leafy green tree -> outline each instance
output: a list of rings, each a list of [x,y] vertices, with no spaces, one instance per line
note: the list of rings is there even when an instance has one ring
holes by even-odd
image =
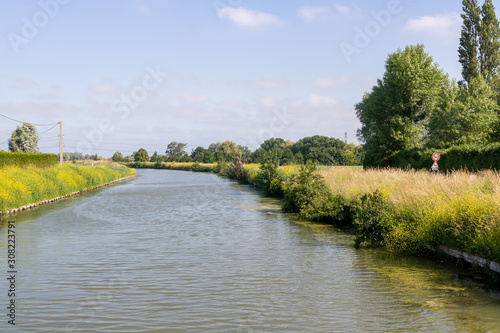
[[[124,159],[123,154],[120,152],[118,151],[113,154],[112,159],[115,162],[122,162]]]
[[[187,143],[179,143],[174,141],[174,142],[169,143],[165,152],[166,156],[168,157],[170,161],[178,161],[188,153],[184,152],[187,145]]]
[[[36,127],[30,123],[24,123],[21,127],[17,126],[16,130],[14,130],[8,143],[9,149],[12,152],[39,153],[38,144],[38,140],[39,140]]]
[[[477,77],[479,73],[479,61],[478,57],[479,41],[480,17],[481,10],[478,4],[477,0],[462,0],[464,14],[461,14],[463,21],[460,40],[459,53],[459,61],[462,65],[462,76],[466,84],[468,84],[472,78]]]
[[[198,146],[197,148],[192,151],[191,156],[192,159],[197,162],[202,162],[204,161],[205,151],[206,151],[204,147]]]
[[[345,143],[339,139],[316,135],[311,137],[306,137],[297,141],[291,148],[292,152],[296,155],[300,152],[302,155],[305,162],[310,161],[317,164],[326,165],[345,165],[345,154],[344,149]]]
[[[500,64],[500,28],[493,4],[491,0],[485,0],[483,6],[479,6],[477,0],[463,0],[463,9],[464,13],[461,15],[463,22],[460,40],[459,53],[459,60],[462,65],[462,71],[463,83],[469,84],[471,79],[478,77],[479,73],[490,86],[497,84],[498,72]]]
[[[436,107],[431,114],[428,125],[429,139],[429,145],[438,148],[446,148],[457,145],[468,144],[485,144],[490,140],[490,136],[498,124],[498,118],[496,114],[496,110],[498,106],[494,98],[494,94],[480,74],[477,78],[471,78],[468,89],[453,82],[443,89],[443,95]]]
[[[492,83],[498,75],[498,72],[500,64],[500,28],[498,20],[495,13],[495,9],[491,0],[485,0],[481,12],[482,16],[479,31],[479,42],[480,64],[480,70],[485,80],[488,84]]]
[[[137,162],[148,162],[150,159],[148,154],[146,150],[142,148],[141,148],[135,153],[134,154],[134,161]]]
[[[426,134],[425,127],[427,123],[430,111],[434,108],[443,86],[448,83],[448,78],[442,71],[424,51],[423,45],[416,46],[409,46],[390,55],[386,62],[384,77],[378,80],[370,93],[365,94],[362,101],[355,106],[356,112],[362,126],[358,133],[358,137],[365,145],[366,153],[364,165],[387,166],[387,156],[400,150],[422,147],[425,142]]]
[[[208,150],[204,153],[204,157],[203,162],[206,163],[213,163],[217,160],[212,152],[213,151]]]
[[[159,160],[159,156],[157,152],[156,150],[150,158],[150,162],[157,162]]]

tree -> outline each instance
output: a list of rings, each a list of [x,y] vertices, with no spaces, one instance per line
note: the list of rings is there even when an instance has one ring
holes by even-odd
[[[178,161],[184,156],[188,154],[184,151],[187,145],[187,143],[179,143],[174,141],[174,142],[169,143],[165,152],[166,156],[168,157],[170,161]]]
[[[118,151],[113,154],[112,159],[115,162],[122,162],[124,159],[123,154],[120,152]]]
[[[462,76],[466,84],[468,84],[472,78],[477,77],[479,72],[479,61],[478,57],[479,41],[480,17],[480,9],[477,0],[462,0],[464,14],[461,14],[463,21],[461,33],[459,51],[459,61],[462,65]]]
[[[423,45],[407,46],[404,51],[400,50],[390,55],[386,62],[386,69],[383,79],[379,80],[370,93],[365,94],[362,101],[355,106],[357,116],[362,125],[357,134],[360,141],[364,143],[366,152],[364,164],[375,166],[386,166],[389,155],[400,150],[422,147],[425,143],[426,135],[426,124],[430,113],[437,101],[436,97],[441,93],[442,87],[448,83],[448,78],[442,71],[424,51]]]
[[[134,161],[137,162],[148,162],[150,159],[148,154],[146,150],[142,148],[141,148],[135,153],[134,154]]]
[[[151,157],[150,160],[150,162],[155,162],[159,161],[159,157],[157,151],[155,151]]]
[[[11,137],[8,143],[10,152],[39,153],[38,144],[38,137],[36,127],[30,123],[24,123],[21,127],[17,126],[16,130],[14,130]]]
[[[443,89],[443,95],[430,117],[428,126],[429,138],[429,145],[438,148],[447,148],[455,145],[470,144],[475,144],[484,145],[490,140],[490,136],[498,124],[498,119],[496,114],[497,104],[494,98],[494,94],[481,75],[475,78],[471,78],[468,89],[455,83],[452,83]]]
[[[499,23],[496,17],[495,10],[491,0],[486,0],[482,7],[481,14],[482,14],[479,34],[480,70],[486,82],[491,85],[493,81],[497,77],[500,63],[500,28]]]
[[[469,84],[471,79],[477,77],[480,73],[489,85],[497,84],[498,72],[500,64],[500,27],[495,12],[492,0],[486,0],[481,8],[476,0],[463,0],[463,9],[464,13],[461,15],[463,22],[460,40],[459,53],[459,60],[462,65],[462,71],[463,83]]]
[[[345,156],[344,147],[346,144],[341,140],[324,136],[315,135],[311,137],[306,137],[297,141],[291,148],[292,152],[297,156],[298,153],[301,153],[305,162],[310,161],[317,164],[326,165],[345,165]]]
[[[199,146],[193,150],[190,156],[191,156],[192,159],[197,162],[202,162],[204,161],[205,153],[205,148]]]

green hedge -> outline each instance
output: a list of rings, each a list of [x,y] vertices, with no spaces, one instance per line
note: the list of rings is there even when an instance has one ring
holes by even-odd
[[[439,153],[441,157],[438,163],[440,171],[447,171],[465,169],[463,170],[475,171],[489,169],[500,170],[500,143],[494,143],[483,147],[473,146],[458,146],[445,149],[431,149],[433,148],[404,150],[398,152],[390,156],[387,164],[392,167],[407,169],[430,169],[433,163],[431,157],[434,152]]]
[[[0,151],[0,167],[13,166],[21,167],[28,166],[32,166],[36,167],[45,168],[53,166],[57,164],[59,160],[58,155],[54,154],[28,153],[16,152],[15,153],[11,152]]]

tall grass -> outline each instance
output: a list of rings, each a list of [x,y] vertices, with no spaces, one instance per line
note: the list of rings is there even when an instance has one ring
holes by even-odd
[[[135,170],[121,167],[88,167],[65,164],[44,169],[33,167],[22,168],[10,166],[0,169],[0,211],[8,210],[30,204],[95,187],[111,181],[126,177],[135,174]]]
[[[459,171],[447,174],[435,174],[425,171],[407,171],[392,169],[373,169],[364,171],[342,168],[330,168],[319,171],[332,193],[340,195],[353,205],[354,209],[363,195],[377,193],[384,206],[384,245],[391,250],[418,253],[427,246],[448,245],[461,250],[500,262],[500,173],[493,171],[485,171],[474,173]]]

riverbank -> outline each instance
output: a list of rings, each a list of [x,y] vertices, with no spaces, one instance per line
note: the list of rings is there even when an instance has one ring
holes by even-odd
[[[208,165],[193,163],[167,163],[158,167],[179,170],[215,172],[258,187],[268,195],[283,198],[283,211],[299,214],[302,218],[329,223],[353,225],[357,235],[356,246],[384,246],[388,251],[426,256],[436,253],[444,253],[498,273],[500,258],[500,173],[492,171],[474,173],[461,171],[445,174],[434,174],[424,171],[389,169],[366,169],[347,167],[319,167],[318,171],[314,166],[289,166],[279,167],[270,163],[261,166],[256,164],[242,165],[231,163],[221,166],[216,163]],[[151,163],[143,167],[154,167]]]
[[[6,215],[26,209],[36,207],[42,204],[51,202],[86,191],[97,188],[130,178],[135,176],[135,170],[123,167],[101,167],[79,166],[68,164],[59,165],[48,168],[42,168],[30,167],[26,168],[14,167],[7,167],[0,169],[0,208],[0,212]]]

